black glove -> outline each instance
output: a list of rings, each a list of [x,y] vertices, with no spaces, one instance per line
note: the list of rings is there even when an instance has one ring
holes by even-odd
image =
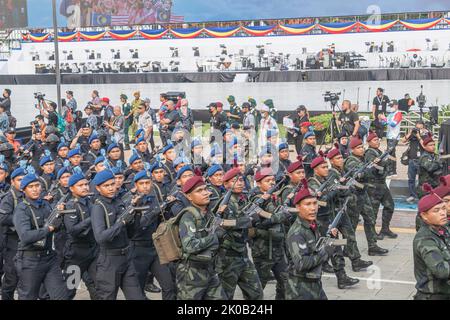
[[[60,228],[63,222],[63,220],[62,216],[58,217],[49,225],[53,227],[57,230]]]

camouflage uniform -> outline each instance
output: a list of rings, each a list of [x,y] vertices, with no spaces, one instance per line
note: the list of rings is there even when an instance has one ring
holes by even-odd
[[[417,293],[414,298],[417,300],[450,300],[450,284],[449,280],[450,270],[450,235],[448,229],[443,227],[438,230],[422,222],[422,226],[416,235],[413,242],[414,268],[415,277],[417,282],[416,285]]]
[[[352,262],[360,259],[361,255],[358,248],[356,238],[355,231],[352,226],[352,223],[348,214],[346,210],[341,218],[341,222],[338,229],[342,234],[345,239],[347,239],[347,244],[344,248],[344,256],[348,256]],[[329,177],[333,176],[333,180],[339,181],[343,176],[342,172],[335,168],[331,168],[329,171]],[[341,198],[338,198],[338,203],[343,202]],[[352,194],[349,192],[348,196],[352,197]],[[336,213],[338,208],[334,208]]]
[[[222,218],[225,219],[236,220],[236,227],[230,228],[225,228],[226,232],[220,246],[218,257],[216,264],[216,271],[217,271],[228,300],[232,300],[237,284],[246,300],[258,300],[263,298],[263,290],[255,266],[249,258],[247,249],[248,235],[248,229],[252,224],[251,220],[240,209],[245,205],[245,198],[237,194],[233,194],[228,205],[228,209],[223,213]]]
[[[271,270],[277,280],[276,291],[276,299],[281,300],[285,299],[285,287],[287,276],[287,259],[285,253],[285,237],[283,223],[274,215],[271,219],[265,219],[256,225],[255,232],[255,236],[252,240],[252,255],[263,289],[271,278]],[[264,202],[261,208],[267,212],[274,213],[276,209],[276,202],[270,199]],[[251,202],[262,195],[258,188],[251,200]]]
[[[327,296],[323,290],[321,280],[322,268],[322,264],[328,260],[328,254],[324,251],[318,252],[316,248],[316,241],[320,238],[319,231],[311,227],[308,222],[298,217],[290,229],[286,239],[288,250],[292,258],[289,263],[288,274],[288,278],[286,290],[286,299],[291,300],[327,300]]]
[[[367,172],[364,172],[361,177],[357,179],[359,183],[363,184],[365,188],[361,189],[356,186],[353,191],[354,196],[349,203],[349,216],[355,231],[359,221],[359,216],[362,216],[364,223],[364,229],[369,248],[377,246],[377,237],[375,229],[375,217],[369,197],[366,190],[366,185],[368,180],[368,176]],[[363,158],[356,157],[355,155],[350,155],[345,161],[344,167],[346,173],[355,167],[360,167],[364,165]]]
[[[423,183],[429,183],[435,189],[439,184],[439,179],[443,172],[443,164],[438,158],[436,154],[424,151],[418,160],[419,164],[418,175],[418,194],[419,198],[423,197],[425,193],[422,189]]]
[[[206,230],[207,224],[213,217],[212,213],[208,211],[205,216],[196,208],[192,207],[188,207],[179,214],[183,214],[179,223],[179,231],[182,247],[182,259],[177,266],[176,275],[176,283],[178,291],[177,300],[221,300],[225,299],[225,294],[218,276],[214,268],[215,264],[214,260],[219,246],[219,240],[217,234],[209,234]]]
[[[300,154],[303,158],[304,165],[306,176],[307,178],[312,177],[314,173],[310,166],[312,161],[317,157],[316,149],[313,145],[307,144],[305,144],[302,149],[300,153]]]
[[[210,184],[207,185],[209,191],[211,192],[210,203],[208,207],[212,210],[216,209],[216,207],[219,203],[219,199],[221,198],[224,193],[224,189],[223,186],[217,186]]]
[[[388,174],[388,167],[391,160],[387,159],[382,162],[377,164],[380,168],[379,169],[374,167],[369,174],[369,181],[367,190],[373,209],[375,220],[376,221],[381,203],[383,205],[382,222],[382,231],[386,231],[389,230],[389,226],[394,212],[395,205],[390,191],[386,183],[386,178]],[[378,149],[368,148],[365,154],[365,162],[369,163],[380,157],[383,153]]]
[[[321,236],[325,236],[329,226],[334,218],[333,200],[334,200],[337,193],[335,190],[330,192],[325,192],[318,198],[319,204],[319,209],[317,215],[317,220],[319,227],[319,232]],[[335,247],[334,254],[330,257],[335,273],[339,276],[344,273],[345,262],[343,257],[342,248],[340,247]],[[308,180],[308,184],[309,188],[315,191],[319,189],[321,185],[327,180],[316,175],[315,175]]]

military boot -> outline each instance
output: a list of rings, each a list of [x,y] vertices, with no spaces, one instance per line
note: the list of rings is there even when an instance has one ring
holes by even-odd
[[[365,269],[372,265],[374,263],[371,261],[365,261],[361,259],[357,259],[353,261],[352,262],[352,269],[354,272],[358,272],[362,270],[363,269]]]
[[[389,228],[388,226],[387,228],[383,228],[380,232],[383,236],[383,237],[385,236],[392,239],[396,239],[398,236],[398,235],[392,232]]]
[[[382,248],[377,245],[374,245],[368,249],[368,255],[371,256],[381,256],[385,255],[390,251]]]
[[[328,263],[330,262],[325,262],[322,266],[322,271],[326,273],[333,273],[335,272],[333,267]]]
[[[377,240],[383,240],[384,239],[384,235],[382,231],[380,231],[376,236]]]
[[[358,282],[359,284],[359,279],[352,278],[345,274],[345,271],[344,273],[336,274],[337,278],[338,288],[342,290],[343,289],[356,285]]]

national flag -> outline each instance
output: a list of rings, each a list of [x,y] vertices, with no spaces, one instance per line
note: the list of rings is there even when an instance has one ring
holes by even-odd
[[[170,18],[170,23],[183,23],[184,21],[184,16],[175,15],[171,15]]]
[[[117,16],[112,16],[111,21],[111,25],[115,26],[118,25],[127,25],[129,24],[129,20],[130,16],[128,15],[115,15]]]
[[[92,26],[107,26],[111,25],[111,15],[109,15],[93,13],[92,16]]]

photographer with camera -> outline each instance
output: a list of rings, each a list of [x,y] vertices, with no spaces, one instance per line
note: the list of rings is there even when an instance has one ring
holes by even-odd
[[[416,122],[415,128],[409,130],[405,137],[402,138],[402,143],[408,144],[408,148],[402,156],[401,159],[401,163],[408,166],[408,179],[409,197],[407,198],[407,202],[412,203],[418,201],[418,197],[416,189],[416,180],[418,173],[418,160],[423,150],[421,145],[422,141],[422,137],[427,135],[428,131],[425,126],[423,121],[420,120]]]
[[[387,107],[387,106],[390,101],[389,97],[385,96],[384,93],[384,89],[380,88],[378,88],[376,93],[376,97],[373,99],[372,114],[374,120],[375,130],[377,135],[381,140],[384,136],[384,127],[382,123],[382,118],[385,118]]]
[[[45,94],[43,94],[39,92],[38,92],[34,94],[36,99],[38,100],[38,105],[37,103],[36,108],[40,110],[40,115],[47,119],[48,125],[57,128],[58,126],[58,115],[56,111],[57,107],[57,105],[55,102],[49,101],[49,104],[45,99]]]
[[[361,127],[358,114],[351,110],[351,102],[348,100],[344,100],[341,107],[342,111],[339,115],[337,122],[339,128],[341,133],[345,132],[346,136],[353,136],[353,137],[357,136],[359,131]],[[332,115],[337,115],[334,111]]]

